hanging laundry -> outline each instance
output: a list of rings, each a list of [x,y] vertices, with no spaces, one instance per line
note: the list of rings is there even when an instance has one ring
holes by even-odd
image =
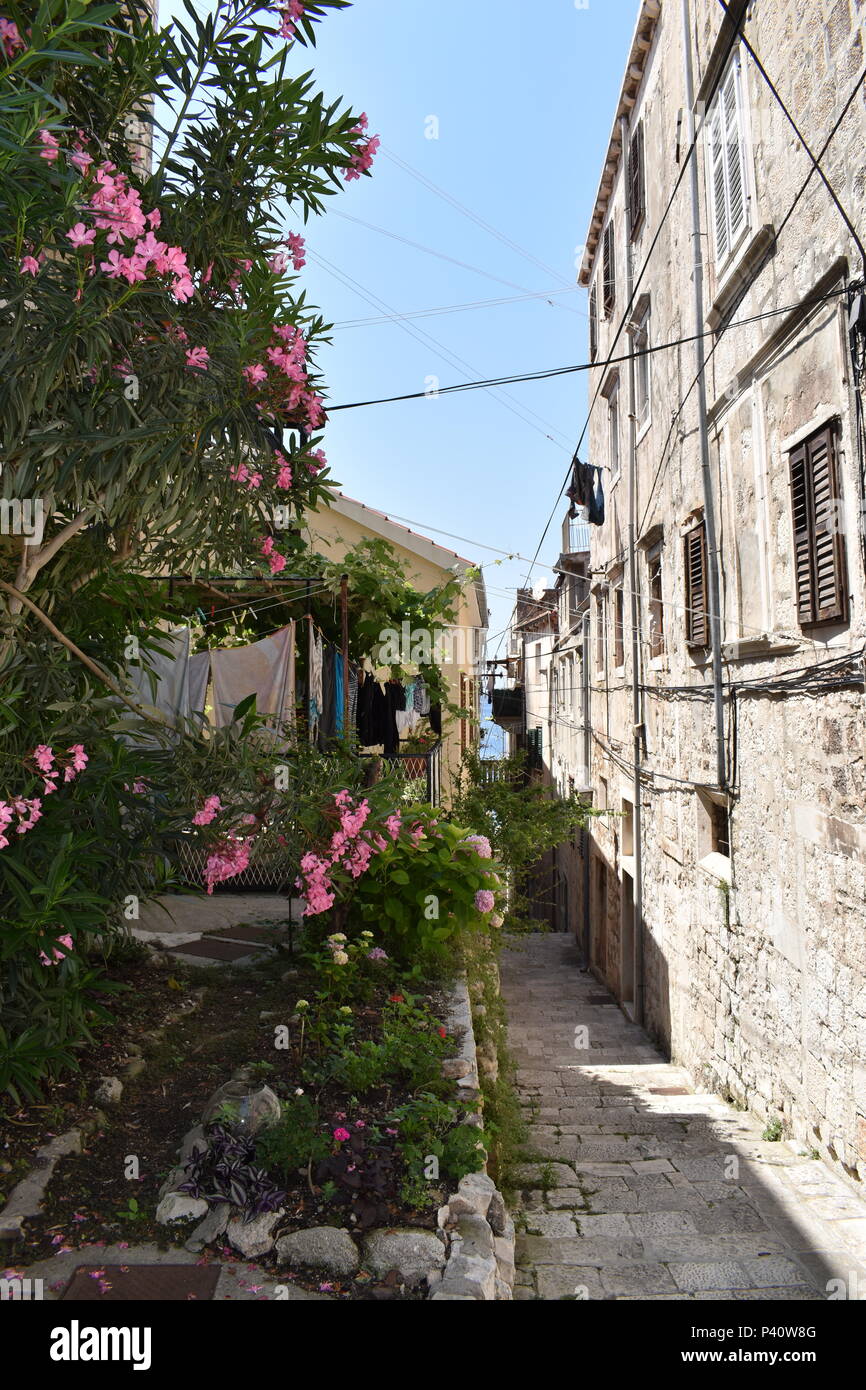
[[[414,734],[421,724],[421,717],[413,707],[400,711],[395,711],[395,719],[398,735],[402,737]]]
[[[254,693],[256,697],[256,709],[259,714],[272,716],[275,721],[292,722],[294,710],[294,670],[295,624],[294,620],[277,632],[248,646],[212,651],[210,655],[214,698],[214,724],[218,729],[232,722],[234,710],[241,701]]]
[[[416,711],[423,716],[429,714],[430,710],[430,698],[428,689],[424,681],[421,677],[415,684],[413,704]]]
[[[318,725],[318,746],[324,752],[333,745],[336,737],[336,678],[335,667],[338,655],[335,649],[329,643],[323,642],[321,671],[322,685],[322,702]]]
[[[307,684],[309,737],[311,742],[318,741],[318,727],[323,708],[323,686],[322,669],[323,655],[322,638],[312,621],[308,619],[309,638]]]
[[[342,738],[345,733],[345,695],[343,657],[342,652],[335,652],[335,729],[337,737]]]
[[[204,721],[204,715],[208,682],[210,678],[210,652],[206,650],[190,656],[188,664],[189,680],[189,702],[190,718],[200,726]],[[294,686],[294,678],[292,674],[291,685]],[[292,663],[294,660],[294,651],[292,651]]]
[[[597,482],[590,492],[590,500],[588,504],[588,521],[594,525],[603,525],[605,518],[605,502],[602,484],[602,469],[600,467],[589,470],[592,474],[597,474]]]
[[[357,711],[359,684],[358,676],[356,670],[350,666],[349,673],[349,730],[355,729],[357,722]]]

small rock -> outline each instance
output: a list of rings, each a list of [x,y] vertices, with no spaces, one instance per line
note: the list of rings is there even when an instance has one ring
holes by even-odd
[[[296,977],[299,971],[295,968],[289,968],[281,973],[281,981],[285,982]]]
[[[419,1283],[431,1272],[441,1270],[445,1263],[446,1253],[442,1240],[430,1231],[408,1228],[374,1230],[366,1236],[364,1249],[365,1261],[376,1275],[383,1276],[393,1269],[397,1270],[401,1282],[411,1285]]]
[[[458,1183],[458,1193],[464,1200],[469,1202],[481,1216],[486,1216],[493,1195],[496,1191],[495,1185],[492,1180],[487,1174],[480,1172],[466,1174]]]
[[[121,1082],[117,1077],[102,1077],[94,1093],[94,1100],[99,1105],[115,1105],[119,1103],[124,1089]]]
[[[204,1219],[195,1229],[185,1244],[185,1248],[193,1253],[197,1253],[207,1245],[225,1232],[230,1217],[231,1207],[229,1203],[221,1203],[210,1208]]]
[[[276,1251],[280,1260],[292,1267],[305,1267],[339,1276],[353,1275],[360,1263],[359,1253],[350,1234],[343,1229],[325,1226],[296,1231],[281,1237],[277,1242]]]
[[[447,1079],[452,1079],[456,1080],[468,1075],[472,1069],[470,1061],[463,1057],[445,1058],[442,1063],[442,1074]]]
[[[124,1073],[127,1078],[133,1078],[141,1074],[145,1069],[145,1061],[140,1057],[135,1057],[126,1065]]]
[[[226,1231],[229,1242],[233,1248],[246,1257],[251,1258],[263,1255],[269,1252],[274,1244],[274,1229],[285,1214],[282,1207],[273,1212],[265,1212],[246,1222],[239,1216],[232,1217],[227,1224]]]
[[[486,1216],[495,1236],[501,1236],[505,1234],[508,1215],[504,1200],[500,1192],[496,1189],[491,1197]]]
[[[470,1214],[461,1215],[457,1221],[455,1241],[459,1241],[458,1250],[465,1255],[475,1255],[486,1258],[494,1253],[494,1236],[485,1218],[474,1212]]]
[[[493,1301],[495,1297],[497,1270],[496,1262],[492,1255],[484,1258],[459,1252],[450,1256],[441,1287],[442,1292],[468,1295],[479,1300]]]
[[[173,1191],[167,1193],[161,1200],[156,1211],[156,1220],[161,1224],[169,1224],[174,1222],[202,1218],[207,1212],[207,1204],[203,1199],[195,1198],[188,1194]]]

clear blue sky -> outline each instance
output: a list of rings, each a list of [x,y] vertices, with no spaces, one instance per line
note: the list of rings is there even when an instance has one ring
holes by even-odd
[[[308,246],[367,294],[400,313],[575,286],[575,248],[584,241],[637,10],[636,0],[590,0],[589,8],[576,8],[572,0],[472,0],[464,4],[432,5],[426,0],[360,0],[351,9],[330,15],[318,28],[316,50],[298,49],[298,61],[311,60],[323,91],[366,111],[383,144],[369,177],[352,183],[306,231]],[[586,410],[585,378],[577,375],[507,388],[525,422],[485,391],[335,413],[329,421],[325,447],[334,474],[347,493],[388,513],[532,557],[569,462]],[[586,294],[573,288],[553,301],[531,300],[412,320],[407,325],[444,345],[417,341],[395,322],[339,329],[320,356],[333,404],[424,389],[428,375],[445,385],[463,379],[531,371],[586,360],[587,348]],[[387,314],[321,266],[311,254],[301,276],[311,299],[333,323]],[[485,565],[494,634],[507,623],[513,595],[528,566],[513,561],[491,566],[494,554],[430,531],[432,538]],[[393,162],[388,152],[407,163],[547,267],[547,271],[496,239]],[[362,219],[480,269],[519,288],[496,283],[343,219],[337,212]],[[549,574],[559,549],[554,527],[535,574]],[[439,119],[438,140],[424,137],[430,115]],[[448,365],[447,354],[470,366]]]

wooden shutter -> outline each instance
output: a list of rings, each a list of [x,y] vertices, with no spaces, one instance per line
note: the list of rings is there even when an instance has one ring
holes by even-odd
[[[612,311],[615,301],[616,277],[614,231],[613,221],[611,220],[605,229],[603,247],[603,307],[606,315]]]
[[[789,457],[794,541],[795,588],[798,620],[804,626],[848,620],[847,581],[844,547],[840,530],[840,509],[839,484],[834,432],[828,425],[817,432],[791,452]]]
[[[735,244],[746,222],[746,193],[743,139],[743,118],[740,88],[739,60],[735,59],[722,86],[721,103],[724,113],[725,141],[725,160],[727,187],[728,231],[731,247]]]
[[[707,646],[709,642],[709,625],[707,595],[707,557],[705,524],[702,520],[698,525],[688,532],[684,539],[686,587],[686,640],[689,645]]]
[[[590,333],[590,360],[594,361],[596,357],[598,345],[598,326],[597,315],[598,311],[597,298],[597,285],[595,282],[591,288],[589,301]]]
[[[632,238],[635,236],[643,220],[645,211],[644,135],[643,122],[639,122],[630,144],[628,167],[630,226]]]
[[[709,176],[713,218],[715,256],[717,264],[722,262],[726,258],[729,246],[727,209],[726,204],[725,154],[722,108],[721,102],[717,99],[712,108],[709,120],[708,137]]]

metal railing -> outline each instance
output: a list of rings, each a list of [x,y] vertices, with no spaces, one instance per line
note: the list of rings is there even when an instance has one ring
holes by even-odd
[[[434,806],[439,806],[441,799],[441,739],[424,752],[403,752],[388,756],[373,754],[358,754],[361,759],[378,758],[384,770],[401,785],[403,798],[407,801],[425,801]]]

